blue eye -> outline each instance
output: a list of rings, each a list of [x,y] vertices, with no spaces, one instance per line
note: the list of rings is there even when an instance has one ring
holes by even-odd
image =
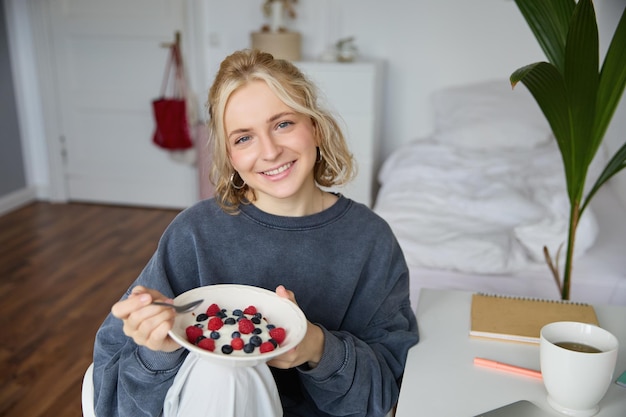
[[[280,123],[279,123],[277,127],[280,129],[285,128],[293,124],[293,122],[285,121]]]
[[[235,144],[238,144],[248,142],[246,141],[250,140],[250,136],[245,136],[238,138],[235,142]]]

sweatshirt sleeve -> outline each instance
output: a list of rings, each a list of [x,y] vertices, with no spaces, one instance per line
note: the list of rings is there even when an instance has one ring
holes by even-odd
[[[174,378],[186,355],[186,351],[182,348],[172,352],[156,352],[136,345],[132,340],[123,334],[120,320],[109,315],[97,333],[94,351],[94,404],[96,415],[115,417],[120,416],[151,416],[156,417],[161,414],[164,399],[169,388],[172,384]]]
[[[392,283],[385,293],[378,287],[383,299],[372,297],[372,288],[366,288],[360,297],[366,299],[362,304],[370,306],[377,305],[366,324],[360,331],[335,330],[331,332],[322,326],[325,336],[324,352],[321,360],[316,368],[299,367],[302,382],[308,394],[319,409],[333,415],[368,416],[383,416],[396,404],[399,394],[399,389],[409,348],[417,343],[419,338],[416,319],[410,305],[408,272],[400,249],[396,246],[390,259],[396,258],[395,265],[389,264],[387,283]]]
[[[174,379],[188,352],[183,347],[173,352],[153,351],[137,344],[123,333],[123,321],[109,314],[97,332],[94,347],[94,404],[96,415],[110,417],[123,416],[160,416],[166,394],[173,383]],[[123,298],[127,297],[134,286],[141,285],[158,290],[166,296],[171,297],[183,291],[179,284],[176,288],[172,288],[172,282],[182,283],[191,287],[198,284],[191,279],[183,280],[179,278],[197,276],[192,257],[193,252],[178,233],[174,233],[169,228],[161,239],[157,249],[137,279],[129,288]]]

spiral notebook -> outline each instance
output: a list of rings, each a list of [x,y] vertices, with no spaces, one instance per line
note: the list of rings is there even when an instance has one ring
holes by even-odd
[[[517,297],[492,294],[477,293],[472,295],[470,336],[474,337],[531,343],[539,343],[540,331],[545,324],[558,321],[575,321],[599,325],[594,308],[589,304],[557,300]]]

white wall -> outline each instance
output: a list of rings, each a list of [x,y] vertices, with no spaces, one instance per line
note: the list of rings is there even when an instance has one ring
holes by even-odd
[[[301,0],[296,4],[297,18],[289,24],[303,35],[303,56],[305,60],[317,59],[328,45],[343,37],[353,36],[363,57],[384,60],[386,64],[385,95],[383,122],[383,158],[402,143],[430,134],[432,128],[432,116],[429,104],[429,95],[436,89],[445,86],[495,78],[507,79],[516,68],[546,58],[513,0],[440,0],[427,2],[410,0]],[[208,4],[208,32],[207,36],[208,70],[205,81],[205,91],[209,86],[221,60],[232,51],[250,46],[250,32],[257,30],[266,22],[261,11],[262,0],[206,0]],[[595,0],[603,52],[625,6],[626,0]],[[624,140],[626,117],[626,106],[624,98],[606,139],[612,153]],[[621,193],[626,197],[626,178]]]
[[[290,26],[303,34],[303,55],[306,60],[316,59],[328,45],[343,37],[353,36],[363,57],[385,60],[386,66],[382,158],[399,146],[415,138],[426,136],[432,129],[429,96],[432,91],[443,86],[493,78],[507,78],[517,67],[545,58],[513,1],[509,0],[432,0],[428,2],[411,0],[300,0],[296,6],[298,17]],[[250,32],[258,30],[265,21],[261,11],[262,0],[188,0],[190,14],[187,19],[194,37],[192,42],[185,38],[188,63],[193,65],[192,83],[202,104],[206,99],[206,94],[221,60],[232,51],[250,46]],[[40,126],[26,136],[25,148],[31,185],[44,189],[50,186],[47,170],[46,148],[40,123],[21,123],[25,126]],[[595,0],[604,51],[626,0]],[[626,130],[626,99],[623,99],[605,139],[612,153],[623,143]],[[26,7],[17,7],[21,0],[8,0],[10,16],[23,16],[26,12]],[[626,172],[621,172],[612,182],[618,182],[626,206]],[[31,116],[40,114],[39,102],[30,99],[30,110],[20,112]],[[36,83],[23,82],[33,89],[22,97],[35,97]]]
[[[406,0],[330,0],[320,1],[304,0],[297,3],[298,16],[291,26],[303,34],[303,54],[305,59],[317,59],[328,44],[342,37],[354,36],[359,50],[364,57],[384,60],[387,66],[383,129],[384,134],[383,157],[400,144],[429,133],[432,127],[428,96],[435,89],[445,85],[492,78],[506,78],[517,68],[543,56],[514,3],[503,0],[444,0],[425,2]],[[221,0],[209,0],[209,26],[213,42],[209,42],[209,53],[214,59],[210,74],[214,74],[221,59],[233,50],[249,46],[249,33],[259,28],[264,22],[260,6],[262,1],[238,0],[225,2]]]

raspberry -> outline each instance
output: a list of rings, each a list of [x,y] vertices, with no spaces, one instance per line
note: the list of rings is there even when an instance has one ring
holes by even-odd
[[[270,336],[279,344],[281,344],[284,340],[286,336],[286,333],[284,328],[280,327],[272,328],[269,332]]]
[[[202,339],[198,344],[198,347],[212,352],[213,351],[215,350],[215,344],[214,340],[209,338],[204,338],[206,339]]]
[[[239,350],[243,349],[244,343],[243,339],[239,338],[233,338],[231,342],[231,345],[234,350]]]
[[[257,313],[257,310],[255,306],[249,305],[243,312],[243,313],[249,315],[253,315]]]
[[[217,304],[213,303],[207,309],[206,314],[211,317],[216,315],[221,312],[221,310],[219,306]]]
[[[240,333],[245,334],[249,334],[253,331],[255,327],[253,323],[248,319],[244,318],[239,321],[238,326]]]
[[[203,335],[203,330],[195,326],[191,325],[186,328],[186,332],[187,340],[191,343],[195,344],[196,341],[198,337]]]
[[[271,342],[265,342],[261,344],[259,348],[260,352],[260,353],[264,353],[268,352],[273,351],[275,347],[274,346]]]
[[[217,317],[212,317],[209,321],[207,325],[207,329],[214,331],[218,330],[223,326],[223,322],[221,318]]]

